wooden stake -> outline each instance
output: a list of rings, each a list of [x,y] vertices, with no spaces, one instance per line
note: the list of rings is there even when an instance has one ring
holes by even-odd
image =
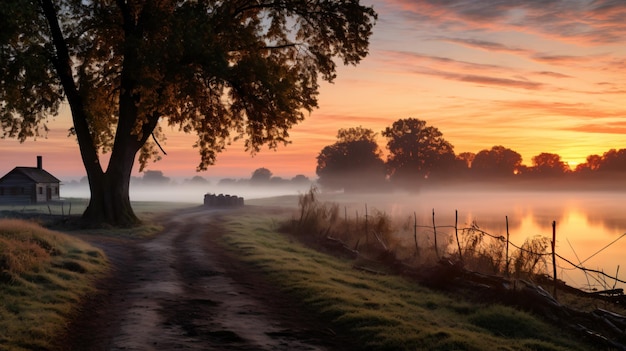
[[[417,239],[417,227],[416,212],[414,212],[414,239],[415,243],[416,253],[415,252],[416,257],[419,257],[419,249]]]
[[[552,246],[551,244],[552,251],[553,273],[554,281],[553,296],[556,301],[557,299],[557,275],[556,258],[555,253],[556,231],[556,221],[552,221],[552,233],[553,231],[552,240]]]
[[[505,265],[505,274],[508,278],[509,274],[509,227],[508,216],[505,216],[506,222],[506,246]]]
[[[440,259],[437,242],[437,235],[435,221],[435,212],[433,208],[432,213],[432,219],[434,235],[434,241],[435,251],[438,259]]]
[[[459,258],[462,263],[463,261],[463,260],[461,248],[459,240],[458,231],[458,210],[455,210],[455,232],[458,249],[459,254]]]

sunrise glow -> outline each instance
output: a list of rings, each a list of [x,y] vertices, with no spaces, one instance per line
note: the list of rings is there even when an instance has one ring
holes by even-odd
[[[556,153],[573,168],[589,155],[626,147],[626,109],[623,103],[626,92],[626,26],[623,19],[626,14],[626,3],[597,1],[508,2],[495,4],[488,2],[457,0],[443,2],[431,0],[386,0],[364,2],[373,5],[379,16],[370,47],[370,55],[357,67],[340,67],[335,84],[321,84],[318,109],[290,132],[292,143],[275,151],[264,149],[254,157],[245,152],[241,143],[235,143],[219,156],[216,165],[198,175],[206,177],[248,177],[256,168],[266,167],[276,175],[287,178],[300,174],[315,178],[316,157],[323,147],[333,143],[338,129],[361,126],[380,132],[399,118],[416,117],[438,128],[454,147],[454,152],[474,152],[500,145],[518,151],[528,166],[533,156],[543,152]],[[70,120],[68,111],[64,110],[61,115],[50,119],[48,137],[22,143],[12,140],[0,140],[0,174],[4,174],[16,166],[33,166],[37,155],[43,155],[46,169],[63,179],[77,179],[85,174],[74,137],[67,137]],[[167,142],[163,145],[167,153],[160,162],[150,164],[149,169],[162,171],[169,177],[193,177],[199,160],[198,152],[193,147],[194,135],[185,135],[166,127]]]

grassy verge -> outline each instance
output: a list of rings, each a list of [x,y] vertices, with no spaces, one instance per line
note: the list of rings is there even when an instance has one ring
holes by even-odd
[[[106,227],[91,229],[86,229],[79,227],[73,219],[79,218],[88,205],[88,199],[76,198],[69,198],[62,201],[40,204],[14,205],[0,205],[0,218],[22,218],[49,228],[65,232],[71,232],[78,231],[82,234],[111,236],[125,238],[143,238],[152,236],[160,232],[163,228],[158,223],[157,219],[165,213],[181,209],[199,206],[198,204],[189,203],[148,201],[133,201],[132,206],[135,213],[144,224],[133,228],[122,228]]]
[[[48,230],[32,222],[14,219],[0,219],[0,350],[49,350],[54,339],[63,329],[76,305],[85,294],[94,291],[93,282],[108,269],[106,258],[100,250],[68,235]]]
[[[287,292],[296,296],[310,306],[311,311],[328,321],[332,329],[354,339],[356,344],[368,350],[590,350],[589,345],[579,345],[569,336],[529,314],[502,305],[488,305],[472,303],[458,296],[450,296],[433,291],[399,277],[374,275],[354,270],[351,261],[345,261],[331,257],[305,247],[292,238],[277,232],[276,224],[289,218],[270,219],[265,214],[247,210],[226,217],[226,233],[223,238],[224,247],[267,276]]]

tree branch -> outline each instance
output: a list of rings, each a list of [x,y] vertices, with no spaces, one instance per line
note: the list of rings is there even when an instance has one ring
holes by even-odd
[[[74,128],[79,143],[79,147],[84,164],[89,175],[90,171],[95,171],[92,167],[97,165],[100,173],[102,173],[96,148],[95,148],[88,124],[86,115],[86,109],[74,81],[72,71],[72,63],[66,41],[59,24],[56,11],[51,0],[39,0],[39,3],[46,19],[50,30],[50,34],[56,51],[56,57],[52,59],[54,65],[71,109]]]
[[[162,147],[154,135],[154,133],[151,133],[153,140],[159,148],[163,153],[164,155],[168,155],[167,154]]]

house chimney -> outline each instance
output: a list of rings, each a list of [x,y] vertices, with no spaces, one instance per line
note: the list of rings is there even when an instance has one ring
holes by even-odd
[[[37,169],[43,169],[42,166],[42,156],[37,156]]]

